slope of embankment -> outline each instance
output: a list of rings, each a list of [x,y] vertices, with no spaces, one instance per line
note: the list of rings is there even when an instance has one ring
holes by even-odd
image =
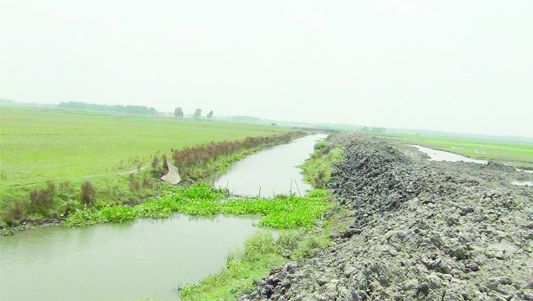
[[[533,300],[533,194],[531,189],[509,185],[503,180],[505,173],[516,172],[495,164],[482,166],[471,163],[436,163],[410,158],[388,143],[365,136],[351,134],[338,136],[333,142],[345,148],[343,160],[335,166],[329,186],[335,193],[343,206],[353,211],[354,224],[334,238],[332,246],[319,252],[316,257],[289,264],[280,269],[275,269],[249,293],[238,300]]]

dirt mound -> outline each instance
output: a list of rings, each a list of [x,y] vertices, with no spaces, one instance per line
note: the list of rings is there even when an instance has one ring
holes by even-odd
[[[478,167],[465,163],[447,163],[414,162],[385,142],[362,136],[351,134],[339,137],[336,142],[345,145],[345,158],[335,168],[331,187],[339,197],[343,205],[354,210],[356,221],[347,231],[336,237],[333,246],[320,252],[316,257],[275,270],[250,293],[239,300],[533,300],[533,196],[530,190],[502,185],[486,185],[488,179],[476,177]],[[484,175],[498,173],[500,168],[489,168]]]

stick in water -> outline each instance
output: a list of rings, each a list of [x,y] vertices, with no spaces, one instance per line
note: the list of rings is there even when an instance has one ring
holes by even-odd
[[[290,188],[290,194],[292,194],[292,183],[293,179],[291,177]]]
[[[296,181],[294,180],[295,183],[297,187],[300,198],[301,197],[301,193],[300,192],[299,187]]]

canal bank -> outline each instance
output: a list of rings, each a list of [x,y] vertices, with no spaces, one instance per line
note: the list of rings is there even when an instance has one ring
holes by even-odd
[[[128,300],[154,297],[160,300],[176,300],[180,286],[195,283],[227,264],[227,254],[239,246],[258,228],[252,225],[262,225],[273,228],[311,228],[314,223],[331,205],[325,201],[325,193],[318,191],[304,197],[306,187],[295,165],[284,167],[288,177],[285,186],[277,188],[280,193],[291,194],[291,182],[301,190],[302,197],[295,194],[268,199],[253,197],[243,198],[229,198],[227,191],[204,184],[175,188],[164,197],[148,201],[136,206],[110,206],[105,208],[81,210],[69,216],[66,223],[77,226],[115,222],[80,228],[50,227],[30,230],[11,237],[3,237],[1,242],[2,252],[1,269],[2,287],[1,298],[8,300],[62,300]],[[298,146],[290,149],[292,158],[298,148],[300,160],[287,162],[301,165],[313,150],[315,140],[324,136],[314,136],[297,139],[291,143]],[[249,174],[249,167],[262,174],[265,170],[247,162],[248,168],[240,168],[226,172],[228,177],[234,172]],[[254,213],[255,217],[234,217],[233,215]],[[274,152],[270,159],[279,161],[280,152]],[[179,215],[173,212],[184,212],[198,217]],[[295,240],[304,234],[290,233]],[[257,183],[261,187],[268,187],[269,183]],[[237,194],[247,194],[237,190]],[[232,214],[228,216],[219,213]]]

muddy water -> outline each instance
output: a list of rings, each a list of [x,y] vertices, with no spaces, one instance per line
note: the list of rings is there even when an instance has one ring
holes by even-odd
[[[212,181],[217,186],[226,187],[232,192],[240,195],[255,196],[270,197],[276,194],[287,194],[291,192],[298,194],[304,195],[306,190],[313,188],[308,184],[303,182],[300,168],[296,167],[304,162],[314,150],[314,145],[318,139],[326,138],[328,135],[314,135],[296,139],[291,143],[277,146],[250,156],[234,164],[230,170]]]
[[[129,224],[108,224],[83,228],[50,227],[31,230],[9,237],[0,237],[0,300],[55,300],[138,300],[150,297],[160,300],[177,300],[177,288],[179,284],[194,283],[223,266],[228,252],[243,244],[245,238],[254,232],[253,222],[258,219],[254,217],[230,217],[220,216],[210,219],[191,218],[183,215],[177,215],[168,219],[158,220],[142,219]]]
[[[433,149],[417,145],[410,145],[416,148],[420,151],[425,153],[430,156],[430,161],[442,161],[457,162],[459,161],[476,163],[481,164],[486,164],[489,162],[486,160],[479,160],[473,159],[456,154],[444,151],[438,150]]]

